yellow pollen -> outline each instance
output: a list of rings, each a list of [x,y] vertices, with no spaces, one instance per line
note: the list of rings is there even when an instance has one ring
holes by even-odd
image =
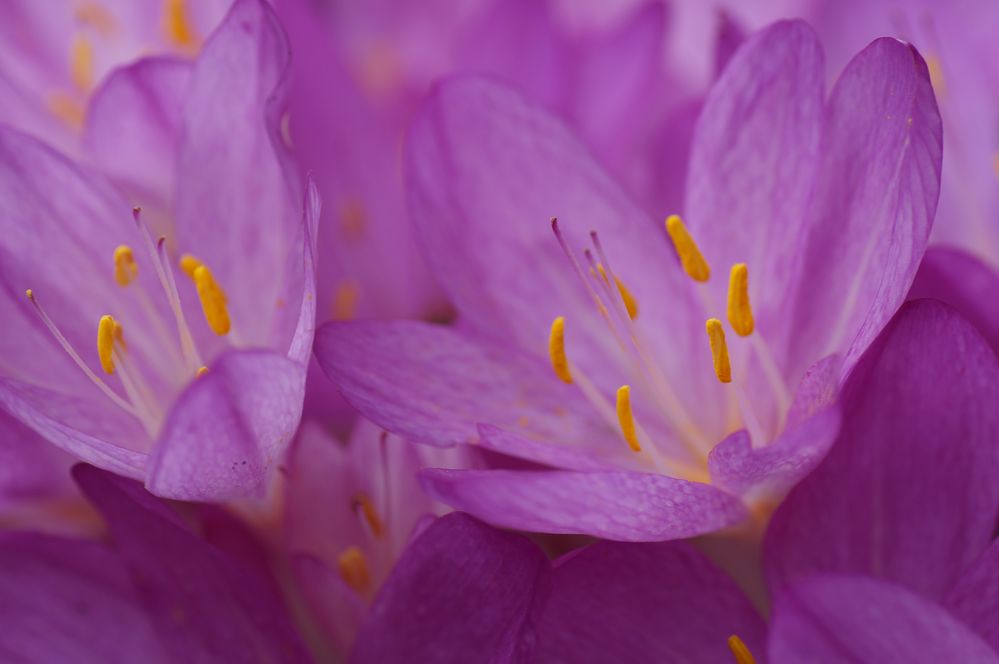
[[[98,327],[97,340],[97,346],[100,363],[104,371],[108,374],[113,374],[115,367],[112,355],[116,333],[120,335],[120,327],[112,316],[105,315],[100,318]]]
[[[177,46],[182,47],[191,47],[196,43],[193,29],[189,21],[184,0],[166,0],[164,11],[164,26],[167,40]]]
[[[194,280],[205,318],[210,328],[218,335],[226,335],[230,330],[231,325],[227,307],[227,299],[225,294],[217,283],[208,267],[202,264],[194,270]]]
[[[560,316],[555,318],[551,326],[549,341],[549,352],[552,366],[555,373],[563,382],[570,384],[573,382],[565,350],[564,333],[565,322],[564,317]]]
[[[128,286],[138,276],[138,268],[134,257],[133,250],[128,245],[120,245],[115,249],[113,258],[114,264],[114,277],[117,283],[121,286]]]
[[[359,493],[354,496],[353,503],[355,511],[359,509],[368,526],[375,537],[380,537],[384,530],[382,522],[371,500],[364,493]]]
[[[615,282],[629,317],[632,321],[638,316],[638,302],[630,291],[619,278],[615,276]]]
[[[197,369],[196,374],[196,378],[199,378],[205,375],[208,371],[208,367],[206,366],[202,366]]]
[[[694,280],[700,282],[707,282],[710,276],[710,268],[698,247],[686,228],[681,218],[677,215],[671,215],[666,220],[666,229],[671,239],[679,257],[684,270]]]
[[[338,558],[338,569],[340,578],[358,593],[364,592],[370,583],[370,573],[367,560],[363,552],[357,546],[351,546],[341,553]]]
[[[729,647],[733,655],[736,664],[755,664],[756,660],[741,638],[736,635],[731,635],[727,641]]]
[[[34,301],[34,297],[33,290],[29,288],[30,289],[26,289],[25,294],[28,299],[32,301]]]
[[[179,261],[179,267],[192,281],[196,279],[194,275],[196,269],[202,265],[201,261],[189,254],[183,254]]]
[[[332,317],[336,320],[348,320],[353,319],[356,315],[359,296],[359,290],[355,282],[350,279],[345,279],[337,283],[334,293],[332,307]]]
[[[617,415],[623,436],[631,449],[636,452],[641,452],[641,447],[637,437],[635,422],[630,401],[630,386],[624,385],[618,388],[616,395],[616,409]]]
[[[748,269],[745,263],[739,263],[732,266],[730,274],[727,307],[727,317],[732,327],[737,334],[744,337],[750,335],[754,330],[754,320],[748,292]]]
[[[83,92],[91,88],[93,81],[93,48],[88,38],[78,34],[72,41],[70,53],[70,76],[74,85]]]
[[[720,382],[725,383],[731,383],[731,370],[729,357],[724,330],[720,321],[715,318],[709,318],[706,323],[706,328],[709,340],[715,372]]]

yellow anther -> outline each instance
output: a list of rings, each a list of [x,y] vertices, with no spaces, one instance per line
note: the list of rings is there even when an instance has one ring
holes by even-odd
[[[754,320],[748,292],[748,270],[746,264],[739,263],[732,266],[730,276],[727,305],[727,317],[734,331],[741,336],[749,336],[754,330]]]
[[[75,12],[75,18],[77,22],[87,25],[97,30],[103,37],[107,37],[113,34],[117,29],[117,24],[113,15],[97,3],[85,3],[78,6]]]
[[[194,280],[205,318],[210,328],[218,335],[226,335],[230,330],[231,325],[227,307],[227,299],[225,294],[217,283],[208,267],[202,264],[194,270]]]
[[[57,118],[70,128],[77,131],[83,127],[85,112],[83,106],[72,97],[63,92],[56,92],[47,97],[47,105],[50,112]]]
[[[179,261],[179,268],[193,281],[195,278],[194,274],[196,269],[202,265],[201,261],[189,254],[183,254]]]
[[[114,340],[123,350],[127,349],[123,334],[123,327],[117,320],[113,320],[113,334]]]
[[[755,664],[755,658],[740,637],[736,635],[731,635],[727,641],[729,647],[733,655],[736,664]]]
[[[641,452],[641,446],[638,440],[635,422],[630,401],[630,386],[624,385],[618,388],[616,395],[616,411],[622,433],[626,441],[631,449],[636,452]]]
[[[638,303],[634,296],[619,278],[615,276],[615,282],[627,312],[630,319],[634,320],[638,314]]]
[[[120,245],[115,249],[113,258],[114,264],[114,277],[117,283],[121,286],[128,286],[138,276],[138,268],[134,257],[133,250],[128,245]]]
[[[364,493],[357,493],[353,499],[353,506],[355,510],[359,510],[372,533],[376,537],[380,537],[384,530],[382,522],[372,501]]]
[[[930,53],[925,56],[925,61],[930,79],[931,85],[937,97],[940,98],[944,97],[946,93],[946,83],[941,63],[938,57],[934,53]]]
[[[601,278],[607,283],[609,284],[609,279],[607,274],[602,264],[598,263],[597,265],[597,269]]]
[[[26,289],[25,294],[28,299],[32,301],[34,301],[34,297],[33,290],[29,288],[30,289]]]
[[[350,279],[344,279],[336,284],[332,305],[332,317],[336,320],[348,320],[353,319],[356,315],[359,296],[359,290],[355,282]]]
[[[552,367],[559,379],[568,384],[573,382],[565,350],[564,331],[565,322],[564,317],[560,316],[555,318],[551,326],[549,341],[549,350]]]
[[[197,369],[196,374],[196,378],[200,378],[205,375],[208,371],[208,367],[206,366],[202,366]]]
[[[358,239],[364,236],[367,226],[368,216],[364,204],[359,200],[355,198],[350,198],[341,203],[338,210],[339,222],[345,236],[352,239]]]
[[[709,318],[706,323],[706,328],[709,340],[715,372],[720,382],[725,383],[731,382],[731,368],[724,330],[721,321],[715,318]]]
[[[710,278],[710,268],[692,237],[687,230],[679,215],[671,215],[666,220],[666,229],[671,239],[679,257],[684,270],[694,281],[705,282]]]
[[[69,66],[71,79],[74,85],[82,91],[88,91],[93,83],[93,63],[94,57],[92,44],[86,37],[79,35],[73,39],[70,50],[70,61]]]
[[[177,46],[182,47],[192,47],[195,43],[195,34],[188,18],[186,7],[184,0],[166,0],[164,11],[164,26],[167,40]]]
[[[357,546],[351,546],[341,553],[338,558],[338,571],[342,580],[358,593],[364,592],[370,584],[370,573],[368,563],[365,555]]]
[[[116,333],[116,327],[119,327],[113,317],[109,315],[105,315],[100,318],[98,327],[97,340],[97,346],[100,363],[104,371],[108,374],[113,374],[115,367],[113,359],[113,352]]]

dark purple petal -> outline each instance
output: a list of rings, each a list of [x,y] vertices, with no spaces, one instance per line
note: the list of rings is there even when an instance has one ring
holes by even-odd
[[[691,537],[741,522],[748,514],[739,499],[712,486],[651,473],[619,472],[519,471],[497,470],[492,471],[429,469],[421,473],[425,488],[431,496],[457,509],[469,512],[497,526],[537,532],[582,534],[622,541],[658,541]]]
[[[944,604],[955,615],[960,618],[988,642],[999,652],[999,540],[995,540],[979,559],[963,572],[956,584],[947,595]]]
[[[399,561],[371,608],[368,620],[359,635],[351,658],[351,662],[461,662],[480,661],[485,657],[491,661],[518,661],[529,656],[540,603],[534,598],[547,592],[549,564],[541,550],[523,537],[495,530],[466,515],[455,513],[438,519],[413,542]]]
[[[599,542],[556,561],[552,576],[552,589],[539,626],[538,661],[570,663],[648,661],[714,664],[731,660],[727,640],[730,635],[738,635],[756,656],[763,658],[766,628],[762,619],[733,580],[687,543],[626,544]]]
[[[870,578],[838,575],[820,575],[805,579],[787,588],[776,598],[769,641],[770,664],[799,664],[803,662],[924,662],[928,664],[942,662],[999,663],[999,656],[979,637],[939,606],[899,586]]]
[[[839,437],[824,462],[792,491],[773,517],[766,539],[766,565],[771,588],[777,588],[800,576],[823,571],[856,573],[889,579],[940,600],[968,565],[990,544],[999,511],[999,377],[999,361],[975,329],[947,306],[928,300],[906,304],[856,369],[846,385],[842,402],[843,424]]]

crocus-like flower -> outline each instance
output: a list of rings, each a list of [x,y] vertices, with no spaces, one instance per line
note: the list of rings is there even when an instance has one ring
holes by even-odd
[[[766,570],[774,602],[768,625],[732,579],[687,543],[597,543],[559,558],[550,567],[539,550],[518,536],[494,531],[462,514],[447,515],[425,531],[404,555],[373,606],[373,617],[358,639],[354,662],[433,659],[436,644],[447,643],[456,658],[518,656],[521,661],[568,662],[641,661],[769,663],[919,661],[999,662],[999,544],[993,538],[999,507],[999,411],[999,361],[978,333],[955,312],[934,301],[907,304],[857,365],[843,391],[844,426],[827,458],[794,489],[776,513],[766,538]]]
[[[318,198],[311,186],[304,197],[287,168],[278,129],[289,49],[270,9],[261,0],[239,0],[193,64],[159,59],[141,61],[107,81],[92,105],[88,134],[138,171],[152,164],[173,163],[176,189],[167,215],[152,221],[165,234],[154,238],[145,219],[102,177],[16,130],[0,128],[0,254],[2,258],[0,308],[6,326],[1,347],[0,406],[45,438],[80,459],[144,482],[155,494],[183,499],[222,499],[263,494],[269,474],[296,429],[301,410],[315,312],[312,257]],[[99,101],[103,97],[141,99],[163,113],[131,114],[127,131],[142,134],[153,156],[139,154],[116,137],[117,106]]]
[[[445,450],[407,444],[362,419],[358,422],[346,447],[307,418],[290,453],[288,459],[284,526],[285,542],[301,591],[336,652],[347,653],[360,626],[364,623],[371,602],[409,541],[446,508],[427,497],[418,484],[417,472],[428,465],[469,466],[468,452],[460,448]]]
[[[240,548],[229,550],[200,538],[168,505],[146,493],[139,484],[83,464],[74,469],[75,480],[106,521],[115,544],[26,532],[0,533],[0,617],[5,627],[0,634],[0,649],[6,661],[33,662],[307,662],[311,659],[275,590],[275,582],[252,563],[261,554],[243,538]],[[232,532],[240,526],[231,522],[225,526]]]
[[[929,233],[940,175],[940,125],[926,68],[915,49],[893,39],[878,39],[854,59],[826,101],[821,49],[811,29],[798,21],[768,27],[739,49],[707,100],[696,131],[687,188],[687,226],[676,216],[665,225],[677,253],[559,122],[498,83],[472,77],[440,85],[412,131],[409,152],[411,208],[433,267],[460,312],[460,329],[415,323],[330,323],[318,333],[316,351],[322,365],[350,402],[375,423],[408,439],[441,446],[469,443],[550,466],[557,470],[424,471],[424,486],[438,499],[500,525],[534,531],[581,533],[622,540],[657,540],[691,536],[739,522],[748,516],[742,497],[761,505],[772,502],[820,460],[837,432],[839,418],[831,402],[840,381],[906,296]]]

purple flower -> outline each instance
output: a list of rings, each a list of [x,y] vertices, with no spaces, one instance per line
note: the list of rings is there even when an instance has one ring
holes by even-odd
[[[11,661],[142,662],[260,662],[309,662],[310,658],[276,593],[273,579],[263,575],[251,562],[260,553],[244,540],[242,548],[228,551],[197,536],[179,515],[134,482],[82,464],[73,469],[77,483],[107,522],[114,544],[27,532],[6,532],[0,535],[0,618],[6,627],[0,635],[0,652]],[[228,516],[228,529],[240,527]]]
[[[6,327],[1,346],[0,407],[54,444],[80,459],[144,482],[155,494],[182,499],[216,500],[264,494],[269,475],[299,423],[314,320],[313,236],[320,203],[312,186],[305,195],[288,169],[278,129],[288,56],[287,44],[271,10],[259,0],[240,0],[192,63],[153,57],[114,73],[94,96],[85,140],[99,148],[101,158],[136,177],[123,185],[131,198],[158,168],[170,171],[172,195],[147,218],[116,190],[104,177],[16,130],[0,128],[0,254],[2,258],[0,306]],[[146,153],[121,137],[141,137]]]
[[[940,125],[925,65],[913,48],[892,39],[879,39],[855,57],[825,101],[822,51],[813,32],[801,22],[778,23],[750,39],[734,57],[706,101],[695,135],[686,195],[689,232],[677,217],[667,222],[677,253],[561,123],[500,84],[472,77],[446,82],[436,90],[412,131],[409,148],[410,205],[433,268],[459,310],[459,327],[453,330],[419,323],[338,323],[325,325],[317,337],[316,356],[349,401],[376,424],[417,442],[441,446],[469,443],[555,468],[551,470],[425,471],[423,483],[432,496],[495,524],[524,530],[588,534],[619,540],[662,540],[706,533],[747,519],[745,500],[765,510],[821,459],[839,429],[839,414],[832,404],[840,381],[902,302],[924,250],[936,202],[940,162]],[[727,344],[719,318],[731,321]],[[552,239],[547,218],[559,216]]]
[[[999,661],[999,545],[993,533],[999,510],[999,415],[993,407],[999,397],[999,362],[981,336],[952,310],[931,300],[907,304],[860,361],[843,390],[844,426],[827,458],[793,490],[775,514],[765,541],[765,569],[774,607],[767,622],[731,578],[688,543],[595,543],[548,564],[541,552],[519,536],[498,532],[462,514],[447,515],[425,531],[406,552],[375,603],[353,656],[358,662],[444,658],[438,644],[447,643],[457,662],[470,653],[517,654],[543,662],[659,661],[732,662],[730,650],[749,651],[757,662]]]

